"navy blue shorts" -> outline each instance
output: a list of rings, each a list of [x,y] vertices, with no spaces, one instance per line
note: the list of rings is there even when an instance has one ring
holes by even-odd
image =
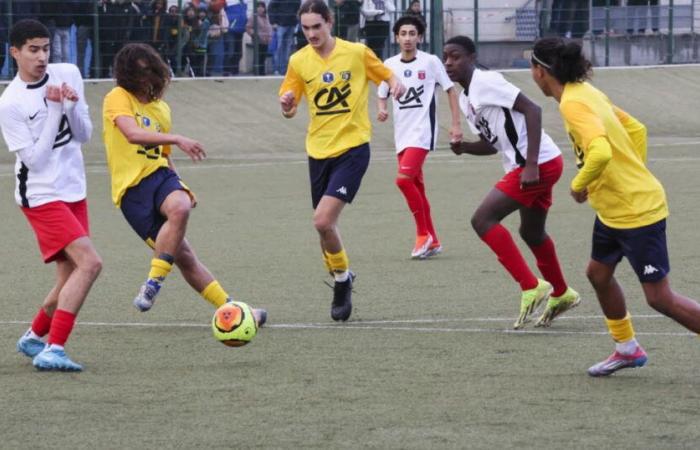
[[[596,217],[593,233],[592,250],[591,256],[593,260],[608,265],[616,265],[624,256],[628,259],[640,282],[656,282],[667,276],[670,270],[666,239],[666,219],[647,226],[629,229],[618,229],[609,227],[604,224]]]
[[[181,182],[177,174],[169,168],[162,167],[143,179],[139,184],[128,189],[121,200],[121,211],[132,229],[145,241],[153,247],[159,230],[167,219],[160,212],[160,207],[168,195],[173,192],[179,190],[189,191],[186,185]]]
[[[368,167],[370,158],[370,144],[366,143],[352,148],[338,157],[325,159],[316,159],[309,157],[309,172],[311,187],[312,205],[314,210],[324,195],[333,196],[347,203],[351,203],[359,189],[363,177]]]

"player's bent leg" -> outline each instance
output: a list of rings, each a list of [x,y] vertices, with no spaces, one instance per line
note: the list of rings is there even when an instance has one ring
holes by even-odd
[[[686,328],[695,333],[700,334],[700,304],[693,299],[689,298],[677,293],[672,290],[667,276],[656,282],[641,283],[647,301],[650,306],[657,311],[671,318]]]
[[[167,219],[160,229],[156,238],[155,247],[156,254],[162,253],[166,253],[170,255],[175,255],[185,237],[186,230],[190,212],[192,208],[192,199],[186,191],[182,190],[176,190],[169,193],[160,206],[160,213]]]
[[[588,278],[595,291],[598,300],[604,315],[610,319],[621,319],[626,316],[627,312],[626,304],[623,291],[621,287],[614,276],[616,264],[605,264],[594,260],[590,260],[586,272]]]
[[[58,298],[58,308],[72,313],[77,314],[94,282],[97,278],[102,269],[102,260],[95,249],[91,241],[88,237],[82,237],[69,244],[65,249],[65,253],[73,264],[74,268],[59,293]]]

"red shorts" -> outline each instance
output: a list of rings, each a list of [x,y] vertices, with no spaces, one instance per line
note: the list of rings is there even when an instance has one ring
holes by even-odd
[[[422,167],[429,151],[425,149],[414,147],[408,147],[397,155],[399,167],[398,172],[411,178],[418,177],[422,180]]]
[[[41,254],[45,264],[59,259],[65,259],[63,249],[78,238],[89,236],[89,225],[87,203],[85,199],[77,202],[69,203],[61,201],[55,201],[32,208],[20,207],[35,233]]]
[[[552,205],[552,189],[561,176],[563,171],[563,159],[561,155],[551,160],[539,165],[539,184],[521,189],[520,175],[524,169],[521,166],[508,173],[498,182],[496,183],[495,187],[517,202],[529,208],[536,208],[546,210]]]

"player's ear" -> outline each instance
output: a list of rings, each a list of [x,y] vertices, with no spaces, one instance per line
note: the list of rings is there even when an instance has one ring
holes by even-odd
[[[21,50],[14,46],[11,46],[10,49],[10,55],[15,59],[17,59],[19,56]]]

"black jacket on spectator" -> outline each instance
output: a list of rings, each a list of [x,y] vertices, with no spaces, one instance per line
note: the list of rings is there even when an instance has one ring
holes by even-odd
[[[55,1],[44,1],[41,5],[41,20],[44,24],[49,23],[59,28],[70,28],[74,21],[72,12],[63,1]]]
[[[87,26],[92,27],[94,23],[95,4],[95,0],[67,0],[69,10],[73,16],[76,26]]]
[[[20,20],[27,19],[33,19],[40,20],[41,9],[39,3],[31,1],[23,0],[13,0],[12,3],[12,22],[15,23]]]
[[[301,5],[300,0],[271,0],[268,7],[268,14],[271,25],[277,25],[286,27],[291,26],[295,26],[297,23],[297,13]]]

